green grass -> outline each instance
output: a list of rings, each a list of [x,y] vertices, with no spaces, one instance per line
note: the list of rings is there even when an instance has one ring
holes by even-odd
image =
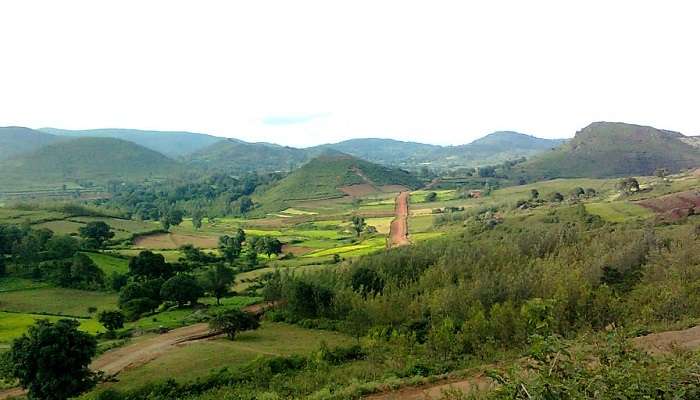
[[[117,295],[113,293],[49,287],[35,289],[4,292],[0,293],[0,310],[5,311],[39,314],[43,313],[55,315],[62,315],[82,317],[89,317],[88,307],[95,307],[99,310],[112,309],[116,308]]]
[[[4,292],[21,290],[32,289],[40,288],[49,286],[47,283],[34,281],[29,279],[22,278],[10,276],[6,276],[4,277],[0,277],[0,292]]]
[[[57,221],[51,221],[34,225],[33,228],[45,228],[50,230],[58,235],[74,235],[78,233],[78,228],[85,226],[85,225],[81,223],[64,220]]]
[[[425,200],[428,194],[428,193],[435,192],[437,196],[435,201],[445,201],[454,200],[457,195],[457,190],[436,190],[432,191],[428,190],[420,190],[411,192],[410,197],[410,203],[426,203],[431,204]]]
[[[201,342],[175,348],[157,359],[137,368],[127,370],[119,375],[119,382],[102,386],[120,389],[130,389],[154,381],[169,378],[184,381],[206,376],[211,372],[227,367],[234,368],[249,362],[258,357],[268,357],[282,355],[307,354],[318,349],[322,340],[330,346],[347,345],[354,341],[350,337],[334,332],[304,329],[296,326],[280,323],[264,322],[258,330],[240,333],[235,340],[221,339]]]
[[[0,343],[7,343],[20,336],[25,333],[29,326],[33,325],[38,320],[43,319],[47,319],[51,321],[57,321],[62,317],[40,315],[25,313],[12,313],[0,311]],[[104,331],[103,326],[93,319],[79,319],[80,323],[80,329],[93,334]]]
[[[616,202],[598,202],[585,204],[586,211],[592,214],[597,215],[609,222],[623,222],[638,219],[644,219],[652,217],[655,214],[650,210],[641,206],[625,201],[618,201]]]
[[[423,232],[426,232],[432,229],[433,225],[434,215],[423,215],[417,216],[409,217],[408,222],[409,233],[412,234]]]
[[[124,274],[128,272],[128,268],[129,260],[127,259],[112,256],[102,253],[94,253],[86,253],[105,274],[107,276],[108,276],[115,272],[117,273]]]
[[[66,217],[65,215],[57,211],[39,210],[22,210],[0,207],[0,223],[19,224],[23,223],[25,221],[32,223],[37,223],[43,221],[55,219],[61,219]]]
[[[368,254],[382,249],[386,247],[386,238],[383,236],[379,237],[375,237],[365,240],[360,243],[341,246],[313,252],[306,255],[303,257],[322,257],[337,254],[347,257],[353,257]]]

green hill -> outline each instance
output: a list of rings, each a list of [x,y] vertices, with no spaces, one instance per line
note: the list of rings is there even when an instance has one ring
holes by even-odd
[[[204,134],[181,131],[154,131],[130,129],[104,129],[82,130],[68,130],[52,128],[41,128],[40,131],[54,135],[60,136],[77,137],[90,137],[113,138],[129,141],[171,157],[177,157],[187,155],[220,141],[223,138]]]
[[[31,129],[22,127],[0,127],[0,160],[7,159],[21,154],[30,152],[44,146],[55,142],[61,140],[59,137]]]
[[[365,184],[377,191],[381,191],[384,185],[400,185],[414,189],[420,186],[421,182],[408,172],[379,165],[345,154],[333,152],[324,154],[315,158],[280,181],[257,198],[257,202],[262,204],[264,210],[277,210],[287,208],[293,201],[335,198],[346,196],[340,189],[348,186]]]
[[[33,152],[0,162],[0,168],[3,172],[0,177],[0,183],[5,187],[35,187],[45,183],[54,186],[69,182],[85,182],[102,183],[112,180],[132,181],[169,176],[182,170],[181,165],[175,161],[159,153],[124,140],[108,138],[81,138],[57,142],[43,147]]]
[[[265,143],[249,143],[233,139],[226,139],[217,142],[188,156],[186,160],[188,164],[208,170],[215,171],[223,171],[236,174],[243,174],[251,172],[258,172],[263,173],[281,171],[289,171],[297,168],[309,159],[310,154],[305,150]]]
[[[327,144],[307,149],[317,153],[324,150],[331,149],[373,162],[385,165],[408,165],[417,163],[422,161],[424,155],[432,153],[442,148],[441,146],[412,142],[401,141],[390,139],[367,138],[363,139],[353,139],[331,144]]]
[[[652,175],[657,168],[665,168],[674,172],[686,168],[700,167],[700,150],[687,142],[688,138],[680,133],[643,126],[622,123],[604,122],[596,122],[579,131],[571,141],[550,152],[537,156],[515,168],[515,175],[530,180],[575,177],[611,177],[631,175]]]

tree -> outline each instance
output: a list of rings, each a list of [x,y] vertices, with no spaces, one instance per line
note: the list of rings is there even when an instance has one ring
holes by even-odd
[[[162,226],[164,230],[169,230],[171,226],[177,226],[181,224],[183,219],[183,213],[181,210],[173,209],[169,209],[162,213],[160,220]]]
[[[173,275],[172,267],[165,261],[164,256],[147,250],[140,252],[137,256],[131,259],[129,263],[129,273],[137,279],[144,280],[159,278],[167,278]]]
[[[354,215],[351,220],[352,224],[352,228],[355,232],[358,237],[360,234],[364,229],[366,224],[364,218],[360,216]]]
[[[537,189],[533,188],[532,190],[531,188],[530,195],[531,199],[534,200],[538,199],[540,194],[539,195],[539,191]]]
[[[213,296],[217,299],[217,305],[220,305],[220,298],[224,297],[229,291],[230,286],[233,282],[235,277],[234,271],[222,264],[218,264],[207,271],[202,278],[202,285],[205,291],[209,292]]]
[[[150,280],[131,282],[122,287],[119,293],[118,304],[121,309],[126,312],[128,319],[134,319],[144,313],[155,310],[162,302],[160,292],[164,282],[162,278]]]
[[[106,310],[98,313],[98,321],[110,332],[123,328],[125,320],[125,316],[121,311],[115,310]]]
[[[272,254],[281,254],[283,245],[278,239],[269,236],[265,236],[262,240],[262,251],[270,258]]]
[[[250,240],[246,250],[246,260],[249,266],[256,266],[258,263],[258,247],[256,246],[257,242],[258,241],[254,241]]]
[[[198,230],[202,227],[203,213],[200,209],[196,209],[192,214],[192,224],[194,229]]]
[[[433,202],[437,200],[437,193],[435,192],[430,192],[426,195],[425,200],[427,202]]]
[[[257,318],[254,314],[235,309],[230,309],[214,314],[210,320],[209,325],[210,329],[223,332],[227,335],[230,340],[234,339],[237,333],[244,331],[253,330],[257,329],[259,326],[259,322]]]
[[[562,194],[558,192],[553,192],[555,193],[550,194],[549,199],[552,202],[561,202],[564,200],[564,196]]]
[[[182,307],[188,303],[192,304],[196,303],[199,298],[203,296],[203,289],[192,276],[184,274],[179,274],[167,280],[163,285],[160,292],[162,298],[165,300],[173,301],[177,303],[179,307]]]
[[[616,185],[617,188],[625,194],[628,195],[639,191],[640,188],[639,183],[636,178],[629,177],[620,180]]]
[[[111,227],[103,221],[93,221],[87,223],[86,226],[78,228],[79,234],[82,238],[86,239],[88,247],[97,248],[102,248],[106,241],[114,237],[115,233],[111,231]]]
[[[577,188],[572,189],[571,193],[570,193],[572,198],[578,198],[586,193],[584,189],[580,187],[575,187]]]
[[[240,214],[244,214],[251,210],[254,206],[254,204],[252,200],[248,196],[244,196],[239,199],[239,210]]]
[[[353,270],[351,277],[351,285],[354,291],[359,292],[365,297],[371,293],[379,294],[384,288],[384,281],[375,270],[365,267],[361,267]]]
[[[585,194],[587,198],[595,197],[597,194],[596,190],[592,188],[586,188],[585,190]]]
[[[243,242],[238,235],[234,236],[230,236],[224,235],[219,238],[219,248],[224,260],[230,264],[233,264],[240,255],[242,251],[242,244]]]
[[[94,386],[96,382],[95,375],[88,367],[92,358],[96,354],[97,342],[93,336],[78,330],[79,323],[75,320],[63,319],[54,323],[44,320],[40,320],[34,325],[30,327],[26,333],[14,341],[9,352],[10,375],[19,380],[21,386],[28,390],[29,399],[52,400],[63,400],[77,396]]]

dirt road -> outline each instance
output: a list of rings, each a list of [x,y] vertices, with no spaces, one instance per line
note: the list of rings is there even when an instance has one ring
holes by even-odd
[[[107,352],[99,356],[91,363],[90,368],[95,371],[102,371],[108,376],[114,376],[127,369],[136,367],[147,363],[161,356],[176,347],[201,340],[212,338],[220,335],[219,333],[210,331],[207,323],[200,323],[180,328],[174,329],[164,334],[135,342]],[[247,312],[259,315],[274,305],[270,303],[259,303],[242,308]],[[25,391],[19,388],[8,389],[0,392],[0,399],[7,399],[23,395]]]
[[[408,238],[408,232],[409,198],[410,194],[406,190],[397,196],[395,202],[395,217],[390,226],[389,245],[390,248],[411,244]]]

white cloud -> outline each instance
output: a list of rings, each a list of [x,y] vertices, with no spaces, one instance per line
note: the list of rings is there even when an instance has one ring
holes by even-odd
[[[567,137],[593,120],[618,120],[648,124],[692,134],[700,132],[695,104],[700,88],[700,58],[696,50],[700,27],[695,20],[700,8],[690,1],[517,1],[280,1],[248,2],[151,0],[147,1],[0,1],[0,125],[52,126],[66,128],[122,127],[197,131],[257,141],[270,141],[292,145],[308,145],[354,137],[376,136],[436,143],[461,144],[495,130],[516,130],[546,137]],[[264,119],[297,117],[324,115],[292,124],[267,124]]]

